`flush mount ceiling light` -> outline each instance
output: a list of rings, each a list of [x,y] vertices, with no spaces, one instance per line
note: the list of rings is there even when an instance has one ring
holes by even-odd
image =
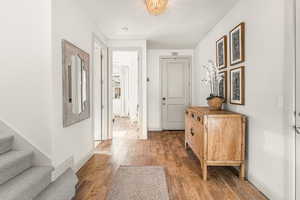
[[[158,15],[162,13],[166,10],[168,2],[168,0],[146,0],[147,7],[149,12],[150,12],[150,14],[154,15]]]
[[[126,32],[130,29],[127,27],[122,27],[121,30],[125,32]]]

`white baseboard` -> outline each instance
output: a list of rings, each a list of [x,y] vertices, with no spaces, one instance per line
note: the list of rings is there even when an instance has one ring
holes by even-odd
[[[147,140],[149,138],[147,136],[143,135],[144,136],[139,136],[139,138],[137,139],[142,140]]]
[[[155,131],[153,132],[158,131],[162,131],[162,129],[160,128],[148,128],[148,131]]]
[[[67,169],[75,167],[74,166],[74,159],[72,155],[71,157],[70,157],[63,162],[57,166],[54,167],[54,171],[52,173],[52,181],[54,181],[66,171]]]
[[[75,173],[79,171],[79,170],[94,154],[94,152],[90,152],[81,160],[77,163],[74,163],[74,159],[73,156],[70,157],[63,162],[57,166],[55,168],[52,174],[52,181],[56,180],[56,179],[64,173],[67,169],[72,168]]]
[[[257,181],[255,177],[249,174],[247,174],[247,180],[262,193],[268,198],[271,199],[276,199],[271,191],[268,189],[262,184]]]
[[[75,163],[75,165],[73,169],[75,172],[78,172],[83,166],[94,154],[94,149],[93,151],[88,153],[84,158],[79,161],[80,162]]]

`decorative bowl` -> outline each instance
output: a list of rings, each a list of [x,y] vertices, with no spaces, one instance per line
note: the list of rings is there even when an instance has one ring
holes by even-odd
[[[224,103],[225,99],[221,97],[215,96],[211,96],[207,98],[207,102],[209,106],[210,110],[221,110],[222,108],[222,104]]]

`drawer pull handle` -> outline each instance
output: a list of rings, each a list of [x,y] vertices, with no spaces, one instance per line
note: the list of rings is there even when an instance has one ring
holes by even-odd
[[[200,116],[199,118],[198,116],[197,119],[200,123],[201,119]]]
[[[188,115],[189,114],[188,111],[184,112]]]
[[[192,118],[196,117],[194,116],[196,115],[192,114]]]
[[[193,128],[191,128],[190,132],[193,137],[194,135]]]

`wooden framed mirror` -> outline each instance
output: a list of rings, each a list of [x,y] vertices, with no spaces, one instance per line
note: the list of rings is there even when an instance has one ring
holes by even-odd
[[[85,52],[71,43],[65,40],[62,40],[63,60],[63,123],[63,127],[67,127],[71,125],[86,119],[90,117],[90,84],[89,61],[89,54]]]

